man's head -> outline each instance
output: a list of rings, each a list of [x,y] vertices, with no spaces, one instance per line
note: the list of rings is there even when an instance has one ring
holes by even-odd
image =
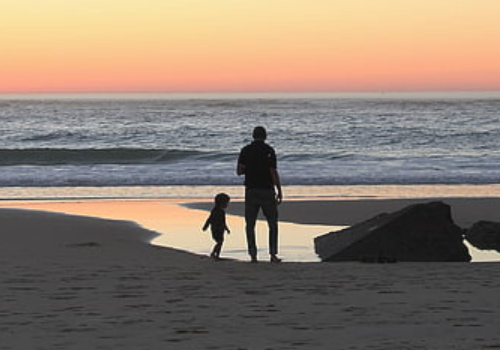
[[[253,133],[253,138],[256,140],[266,140],[267,136],[267,134],[266,129],[262,126],[258,126],[254,128]]]

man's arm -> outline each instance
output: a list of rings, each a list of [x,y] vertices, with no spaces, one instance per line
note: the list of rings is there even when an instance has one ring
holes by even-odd
[[[245,165],[241,163],[238,162],[236,171],[237,173],[237,175],[244,175],[245,173]]]
[[[243,148],[240,152],[237,162],[237,167],[236,172],[238,176],[246,174],[245,173],[245,148]]]
[[[281,185],[279,174],[276,168],[270,168],[271,175],[273,183],[277,190],[276,200],[279,205],[281,203],[283,199],[283,195]]]

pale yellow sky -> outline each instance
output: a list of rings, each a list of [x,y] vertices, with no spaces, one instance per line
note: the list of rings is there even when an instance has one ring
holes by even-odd
[[[163,91],[167,92],[206,91],[366,91],[431,90],[500,90],[500,1],[494,0],[260,0],[121,0],[88,0],[84,1],[52,0],[0,0],[0,78],[0,92],[76,92]]]

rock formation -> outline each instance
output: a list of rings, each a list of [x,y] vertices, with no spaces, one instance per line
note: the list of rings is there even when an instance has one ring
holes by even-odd
[[[500,223],[496,222],[486,221],[479,221],[473,225],[470,229],[466,231],[466,235],[465,236],[468,242],[469,242],[474,246],[479,249],[486,250],[496,250],[500,252]]]
[[[463,244],[463,230],[452,221],[450,206],[442,202],[433,202],[411,205],[393,213],[380,215],[346,229],[316,237],[314,241],[316,252],[323,261],[363,261],[384,262],[407,261],[462,261],[466,262],[471,260],[467,247]]]

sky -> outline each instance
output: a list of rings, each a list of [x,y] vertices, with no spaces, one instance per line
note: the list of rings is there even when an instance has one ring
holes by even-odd
[[[500,0],[495,0],[0,0],[0,93],[199,92],[380,92],[403,91],[483,91],[500,90]]]

